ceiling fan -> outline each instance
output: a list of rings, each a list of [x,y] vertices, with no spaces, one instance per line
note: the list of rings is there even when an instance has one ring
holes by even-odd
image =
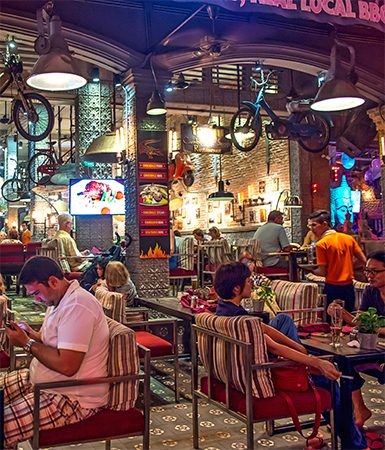
[[[216,25],[217,14],[218,8],[214,6],[209,5],[206,9],[209,17],[211,21],[212,29],[212,35],[205,35],[200,41],[197,49],[193,50],[193,55],[198,58],[204,57],[208,57],[214,59],[220,57],[224,51],[228,49],[231,45],[230,41],[224,39],[220,39],[217,34],[215,25]]]

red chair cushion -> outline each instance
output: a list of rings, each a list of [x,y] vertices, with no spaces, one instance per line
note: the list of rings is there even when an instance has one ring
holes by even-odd
[[[278,394],[273,397],[265,398],[253,398],[253,416],[255,422],[271,419],[279,419],[291,416],[285,400]],[[296,407],[298,415],[315,413],[315,399],[313,391],[310,389],[305,392],[290,392],[293,402]],[[230,405],[232,410],[246,415],[246,396],[236,389],[230,388]],[[226,401],[226,395],[225,384],[213,378],[212,383],[211,395],[213,399],[225,403]],[[321,388],[317,388],[320,394],[322,411],[330,410],[332,405],[330,392]],[[201,380],[201,388],[203,393],[208,394],[208,378],[204,376]]]
[[[132,435],[141,435],[144,431],[144,418],[143,413],[139,410],[134,408],[127,411],[117,411],[104,409],[87,419],[76,423],[61,427],[40,431],[39,438],[40,447],[48,447],[58,445],[63,445],[75,442],[84,442],[94,440],[103,440],[110,438]]]
[[[269,275],[267,274],[273,274],[288,275],[288,269],[284,268],[282,268],[276,267],[278,268],[272,267],[256,267],[256,269],[257,273]]]
[[[8,368],[10,365],[10,357],[8,353],[3,350],[1,351],[0,352],[0,367],[1,369]]]
[[[136,331],[136,337],[137,343],[142,345],[147,348],[151,351],[151,357],[157,357],[162,356],[173,355],[173,347],[171,343],[166,340],[159,337],[149,332],[145,331]],[[144,356],[140,348],[139,354],[141,358]]]
[[[181,268],[178,268],[170,270],[169,275],[171,277],[188,277],[195,276],[197,275],[196,271],[192,270],[188,270]]]
[[[83,274],[83,272],[79,272],[81,271],[77,272],[69,272],[64,274],[65,278],[66,279],[70,281],[72,280],[76,280],[80,279],[80,278]]]

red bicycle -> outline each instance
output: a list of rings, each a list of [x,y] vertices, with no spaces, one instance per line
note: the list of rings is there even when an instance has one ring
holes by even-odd
[[[49,142],[49,149],[36,149],[37,153],[34,154],[28,163],[27,170],[30,180],[36,184],[45,185],[49,183],[52,176],[57,173],[60,166],[69,162],[74,162],[74,157],[73,148],[71,148],[59,156],[54,147],[57,142]]]

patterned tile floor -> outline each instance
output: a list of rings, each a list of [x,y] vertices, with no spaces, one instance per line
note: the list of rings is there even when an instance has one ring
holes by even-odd
[[[180,386],[184,399],[178,404],[173,404],[173,392],[162,384],[158,383],[161,378],[166,385],[173,386],[172,380],[162,376],[152,380],[151,390],[155,395],[152,400],[153,404],[151,411],[151,450],[173,448],[180,450],[192,450],[192,416],[190,398],[190,379],[187,371],[182,369]],[[247,449],[246,442],[246,430],[244,424],[231,416],[205,402],[200,402],[200,449],[205,450],[222,450]],[[364,392],[365,401],[374,414],[368,422],[368,428],[380,434],[385,438],[385,388],[372,379],[368,378]],[[277,449],[302,450],[304,446],[304,439],[295,432],[274,435],[270,437],[266,434],[263,424],[255,424],[255,449],[273,447]],[[112,441],[112,450],[142,450],[142,441],[140,437]],[[105,449],[103,443],[94,443],[81,446],[83,450],[100,450]],[[321,427],[321,431],[327,443],[326,448],[330,447],[329,434],[325,427]],[[165,372],[172,372],[171,368],[161,363]],[[18,447],[25,450],[30,448],[28,444],[23,444]],[[286,419],[278,423],[290,423]],[[61,450],[70,447],[56,447]]]

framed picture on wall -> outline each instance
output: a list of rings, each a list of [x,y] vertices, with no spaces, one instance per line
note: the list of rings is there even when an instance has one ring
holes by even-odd
[[[199,219],[200,217],[200,208],[197,208],[195,213],[196,219]]]
[[[230,215],[231,213],[231,203],[227,203],[225,206],[225,210],[224,211],[225,215]]]
[[[291,219],[291,215],[290,208],[283,208],[283,217],[284,221],[289,221]]]
[[[259,210],[260,222],[266,222],[266,209],[261,209]]]
[[[259,192],[260,194],[264,194],[266,190],[266,183],[263,179],[263,181],[259,181]]]
[[[209,213],[213,211],[213,202],[208,202],[208,211]]]
[[[249,213],[249,220],[250,222],[254,222],[255,220],[255,214],[253,210],[250,210]]]
[[[216,220],[217,224],[221,224],[222,222],[222,213],[218,213],[216,217]]]
[[[275,177],[277,178],[273,178],[273,191],[279,191],[279,178]]]

